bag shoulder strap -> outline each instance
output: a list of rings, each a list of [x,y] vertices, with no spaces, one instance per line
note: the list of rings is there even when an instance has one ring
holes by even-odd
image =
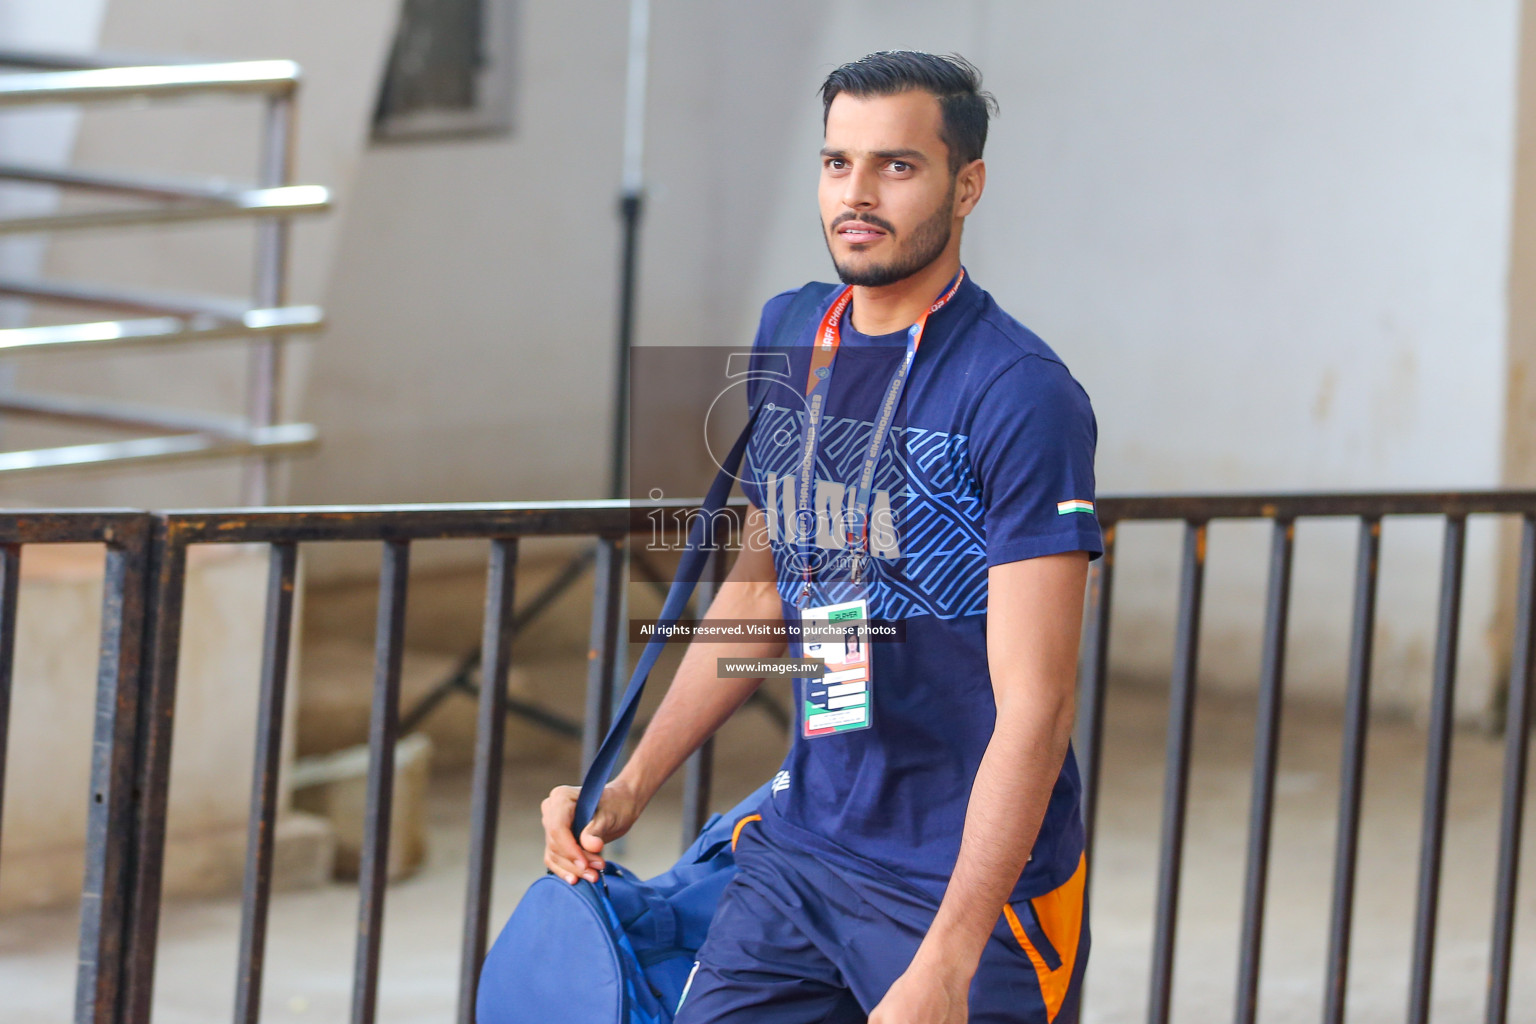
[[[629,733],[650,673],[663,651],[669,627],[678,621],[698,581],[714,541],[705,537],[706,527],[726,502],[752,432],[760,404],[755,402],[749,411],[747,423],[720,468],[704,500],[701,515],[694,516],[687,545],[657,621],[659,626],[640,658],[619,703],[610,728],[584,776],[571,828],[577,836],[591,819]],[[772,335],[773,347],[790,347],[802,329],[839,286],[813,281],[797,291]]]

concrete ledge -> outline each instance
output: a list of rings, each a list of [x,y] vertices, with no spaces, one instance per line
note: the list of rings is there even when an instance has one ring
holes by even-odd
[[[0,869],[0,910],[75,902],[82,886],[96,696],[104,549],[94,545],[37,545],[23,552]],[[172,897],[238,891],[242,880],[253,761],[268,556],[264,545],[195,548],[189,552],[171,760],[165,890]],[[277,837],[279,885],[326,878],[333,853],[324,823],[287,814],[286,802],[280,806]],[[290,757],[296,697],[290,688],[283,761]]]
[[[334,875],[339,878],[357,878],[364,841],[369,753],[367,746],[355,746],[327,755],[296,761],[291,777],[295,805],[326,819],[335,836]],[[432,742],[419,732],[403,738],[396,744],[394,782],[388,858],[388,877],[391,881],[412,875],[426,861],[427,845],[426,801],[431,769]]]
[[[166,898],[198,898],[238,893],[242,887],[247,838],[243,825],[167,836],[163,885]],[[23,850],[7,856],[2,864],[7,884],[0,892],[0,913],[70,904],[79,900],[84,870],[83,847],[70,845],[51,848]],[[290,813],[279,819],[274,838],[274,889],[283,892],[323,885],[332,875],[336,852],[335,832],[325,818],[303,813]]]

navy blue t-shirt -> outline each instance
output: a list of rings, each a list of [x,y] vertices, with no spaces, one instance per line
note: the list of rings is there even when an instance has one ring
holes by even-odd
[[[957,859],[973,778],[994,729],[995,707],[986,654],[987,569],[994,565],[1066,551],[1102,552],[1102,537],[1093,510],[1096,425],[1088,397],[1055,353],[967,277],[952,300],[929,319],[894,426],[877,462],[870,512],[867,598],[872,622],[901,621],[902,640],[872,643],[871,728],[808,738],[798,735],[762,813],[766,833],[848,870],[898,877],[938,903]],[[795,480],[803,454],[804,398],[812,341],[830,296],[785,349],[771,349],[774,332],[794,293],[786,291],[765,304],[754,348],[748,401],[763,401],[741,476],[744,493],[768,518],[784,617],[796,622],[804,576],[794,558]],[[816,554],[824,560],[807,603],[824,604],[847,597],[841,517],[852,500],[878,407],[906,348],[906,332],[871,338],[858,333],[845,313],[815,461]],[[1083,851],[1078,770],[1069,751],[1014,899],[1034,898],[1067,882]]]

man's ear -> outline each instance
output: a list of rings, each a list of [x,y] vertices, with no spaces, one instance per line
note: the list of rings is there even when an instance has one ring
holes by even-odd
[[[983,159],[976,159],[960,169],[957,175],[955,195],[955,217],[960,218],[966,217],[975,208],[981,197],[985,187],[986,173],[985,165]]]

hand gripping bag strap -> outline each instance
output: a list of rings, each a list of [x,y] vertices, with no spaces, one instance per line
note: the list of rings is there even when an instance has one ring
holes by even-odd
[[[627,738],[650,673],[664,649],[670,627],[677,622],[701,574],[711,548],[704,546],[705,531],[713,529],[713,515],[725,505],[748,443],[761,402],[752,405],[745,428],[726,457],[705,498],[701,515],[693,517],[689,539],[657,622],[658,628],[641,656],[624,693],[612,725],[584,777],[571,826],[577,837],[590,821]],[[803,323],[837,287],[821,283],[810,283],[797,292],[775,330],[772,343],[777,349],[790,346]]]

